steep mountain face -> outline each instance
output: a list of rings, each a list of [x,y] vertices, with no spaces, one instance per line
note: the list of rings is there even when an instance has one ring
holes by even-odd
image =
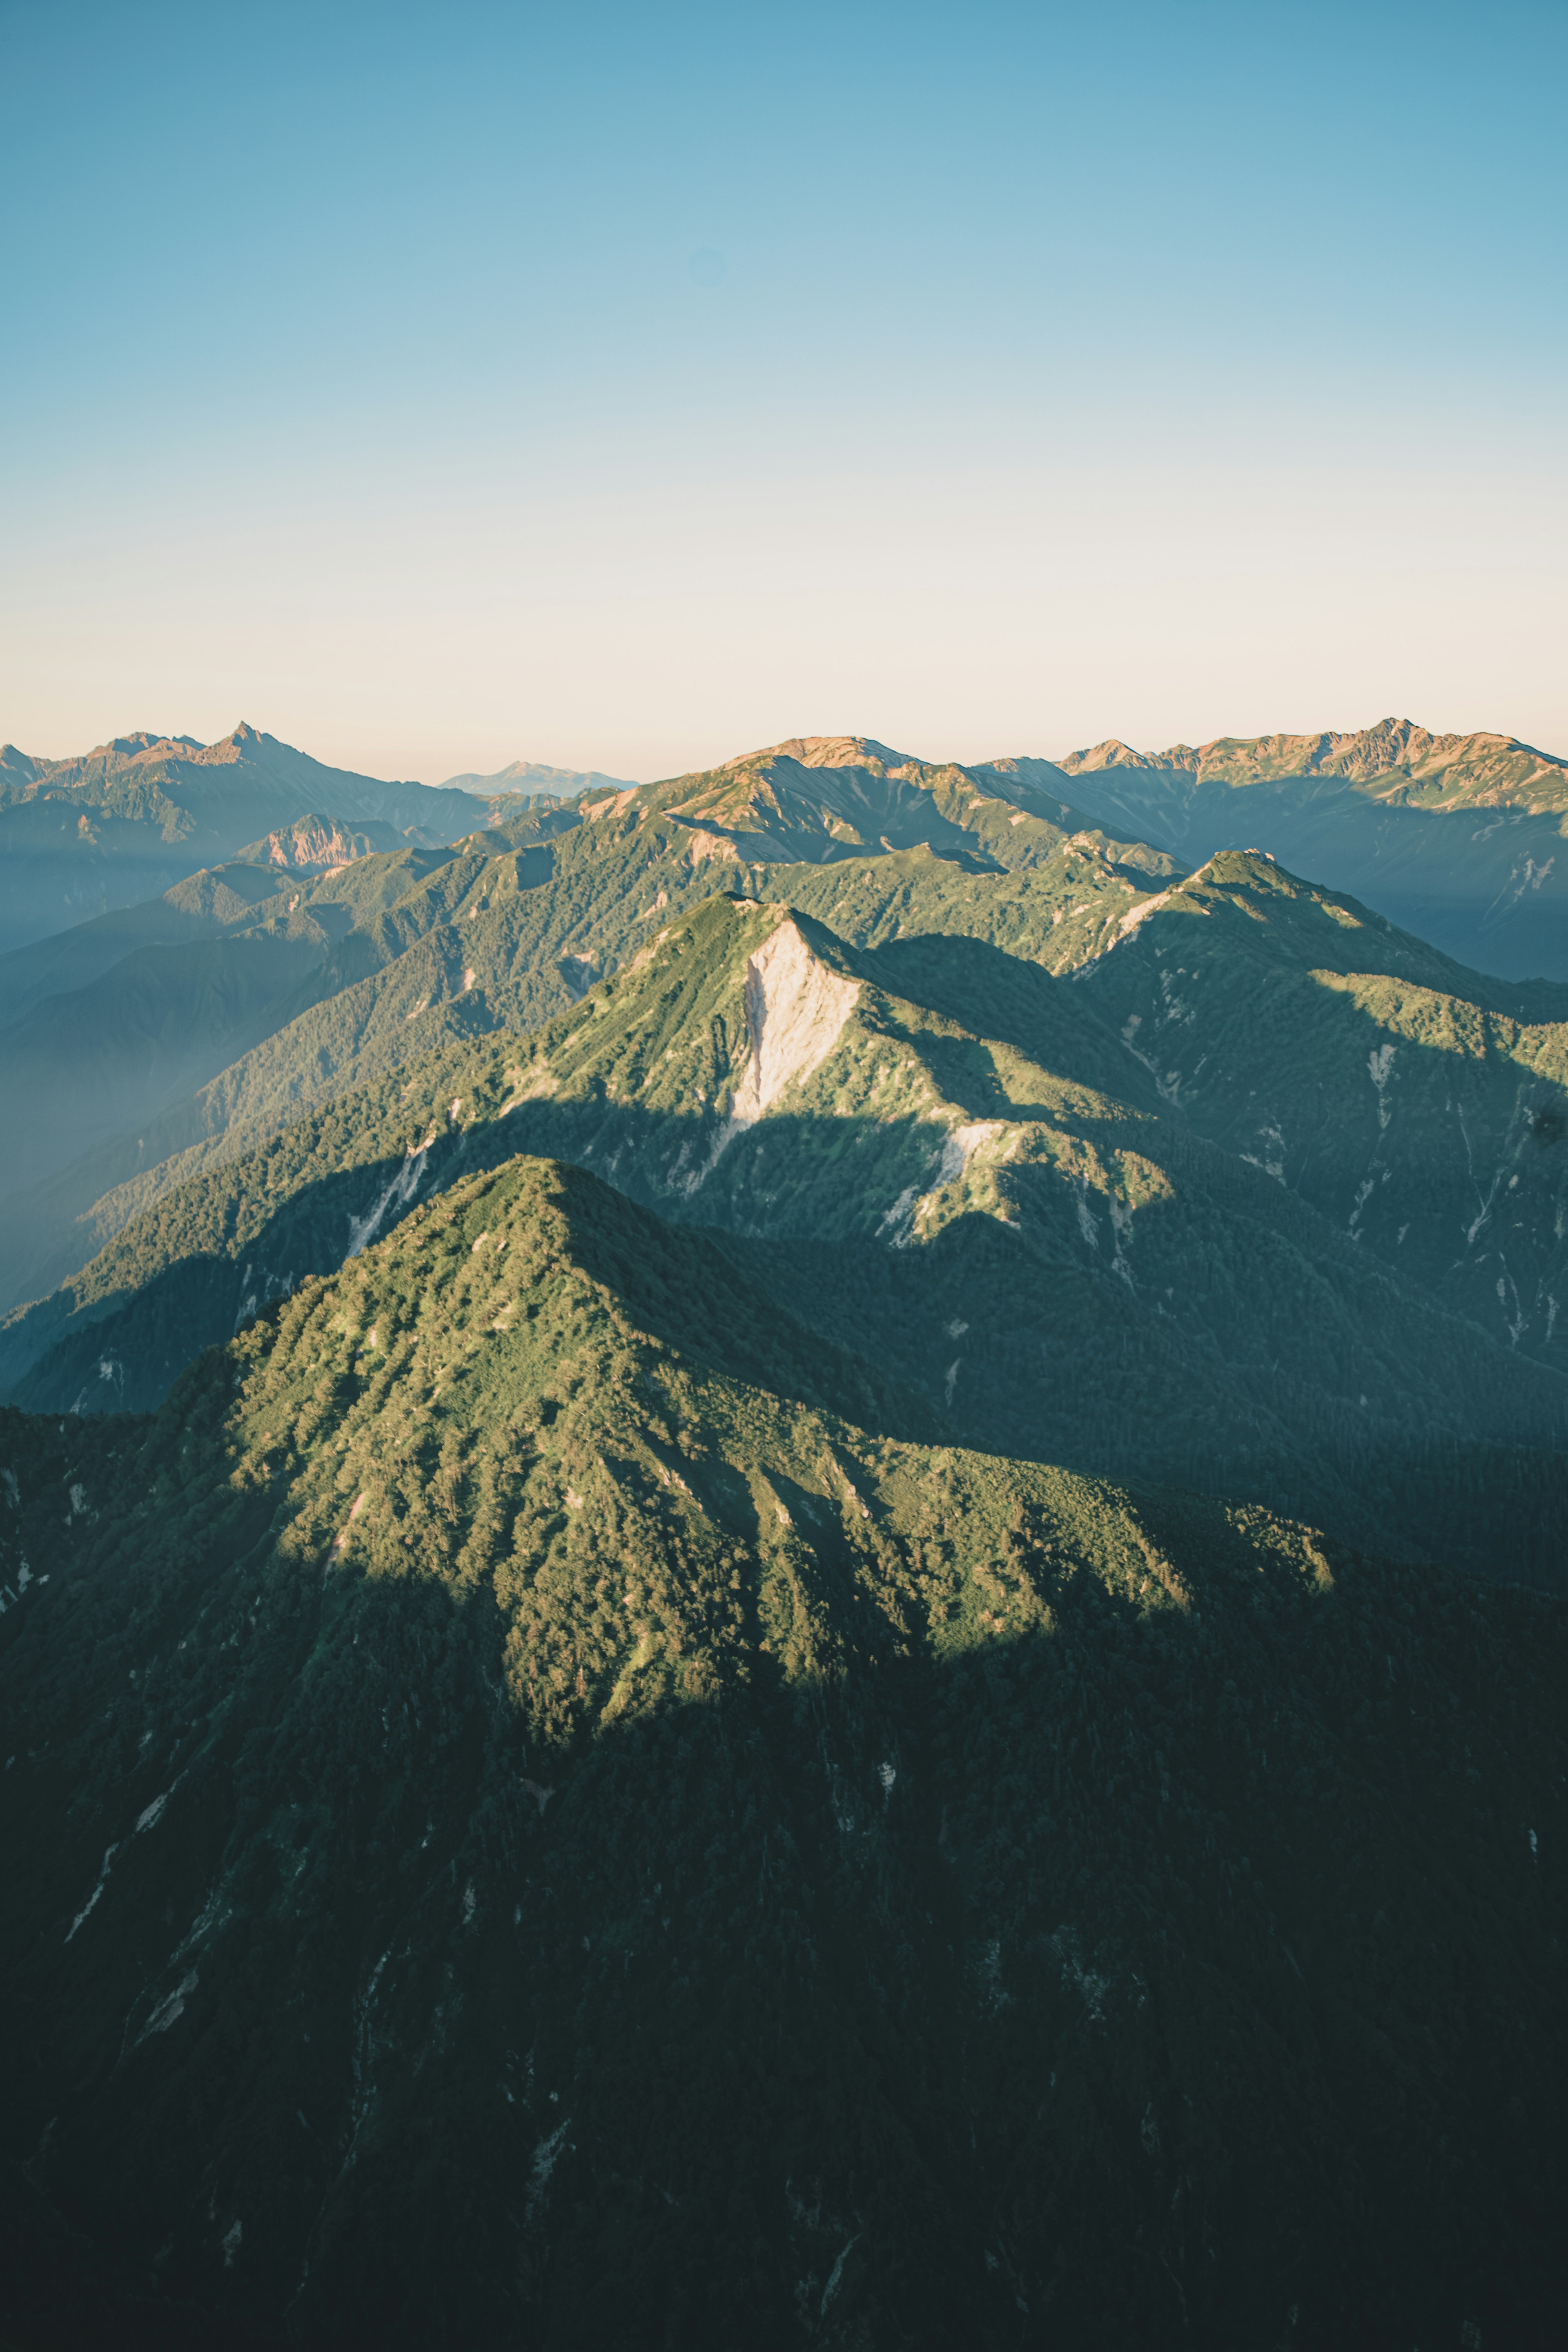
[[[407,844],[390,824],[372,823],[353,827],[313,811],[270,833],[266,838],[239,851],[237,861],[289,873],[330,874],[371,854],[401,852]]]
[[[1094,1003],[1094,982],[1123,949],[1075,983],[975,941],[926,937],[861,952],[790,908],[718,897],[671,926],[574,1011],[524,1040],[468,1043],[415,1064],[152,1201],[79,1276],[0,1334],[0,1374],[29,1410],[89,1412],[155,1403],[182,1364],[308,1275],[325,1275],[431,1194],[521,1150],[580,1162],[665,1216],[720,1230],[743,1247],[749,1279],[822,1333],[902,1369],[947,1427],[971,1444],[1122,1476],[1139,1470],[1290,1511],[1388,1551],[1553,1582],[1563,1576],[1568,1380],[1479,1328],[1258,1165],[1202,1135]]]
[[[1064,835],[1084,830],[1089,822],[1060,794],[1021,772],[923,762],[868,738],[805,738],[744,756],[713,771],[642,788],[618,803],[664,814],[712,844],[713,857],[767,864],[816,863],[924,845],[976,871],[1013,869],[1051,857]]]
[[[1006,814],[1012,803],[970,792],[963,811],[973,826],[993,825],[997,851],[1019,861],[1005,871],[976,832],[958,835],[925,794],[923,821],[950,845],[781,868],[742,866],[732,840],[616,798],[568,806],[540,804],[447,853],[415,851],[368,858],[254,913],[251,924],[318,927],[324,944],[304,977],[252,1023],[255,1044],[234,1029],[227,1053],[171,1082],[166,1053],[148,1065],[131,1104],[121,1093],[99,1105],[62,1086],[60,1103],[75,1115],[37,1121],[28,1169],[13,1173],[0,1233],[0,1298],[35,1297],[79,1267],[95,1244],[155,1193],[411,1054],[488,1030],[528,1028],[579,999],[592,980],[638,950],[651,928],[710,895],[716,877],[767,875],[854,938],[884,939],[907,929],[946,929],[998,940],[1061,970],[1113,936],[1130,908],[1175,870],[1154,852]],[[195,909],[195,877],[153,908],[101,920],[0,961],[0,1013],[110,971],[121,940],[180,944],[195,984],[201,967],[190,940],[245,933],[252,868],[237,896],[225,888],[220,867]],[[78,1057],[101,1054],[99,993],[50,1008],[56,1031],[79,1040]],[[49,1169],[41,1189],[21,1178]]]
[[[469,1176],[203,1360],[153,1422],[3,1421],[1,1683],[16,1756],[0,1780],[5,1841],[6,2317],[20,2341],[282,2344],[1074,2345],[1554,2343],[1561,2308],[1568,1752],[1563,1612],[1542,1597],[1370,1560],[1267,1514],[931,1445],[874,1373],[809,1332],[700,1234],[678,1231],[579,1171],[525,1158]],[[826,954],[785,1056],[815,1048],[853,975]],[[776,1120],[765,1055],[724,1113]]]
[[[1146,1065],[1162,1095],[1187,1121],[1321,1211],[1358,1243],[1509,1344],[1568,1369],[1568,987],[1488,983],[1373,917],[1355,901],[1303,883],[1267,859],[1222,854],[1172,890],[1144,903],[1129,935],[1080,975],[1083,992]]]
[[[71,759],[35,759],[6,745],[0,752],[0,949],[15,948],[81,920],[152,898],[200,868],[237,857],[243,845],[288,829],[308,814],[352,825],[380,824],[427,845],[449,842],[486,822],[500,805],[492,798],[456,795],[416,783],[384,782],[328,767],[244,723],[214,745],[139,732]]]
[[[1222,849],[1258,847],[1333,887],[1356,893],[1393,920],[1467,963],[1504,977],[1568,980],[1568,859],[1563,845],[1568,819],[1568,761],[1500,735],[1440,736],[1392,719],[1355,734],[1232,740],[1145,755],[1112,740],[1062,760],[1065,789],[1102,824],[1132,831],[1195,865]]]

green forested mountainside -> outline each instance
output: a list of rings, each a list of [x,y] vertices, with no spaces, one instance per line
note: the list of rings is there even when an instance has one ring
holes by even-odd
[[[982,870],[1009,868],[1049,856],[1063,835],[1082,829],[1085,821],[1068,799],[1030,776],[921,761],[863,737],[795,739],[733,760],[718,768],[628,790],[606,801],[585,798],[578,803],[584,815],[657,814],[695,832],[742,863],[825,864],[878,850],[892,853],[925,846]]]
[[[1106,1269],[1084,1292],[1148,1370],[1143,1394],[1192,1379],[1190,1409],[1161,1412],[1160,1474],[1222,1485],[1239,1472],[1260,1501],[1342,1521],[1328,1489],[1303,1494],[1301,1462],[1388,1453],[1381,1400],[1430,1395],[1430,1375],[1404,1369],[1436,1346],[1457,1385],[1420,1444],[1502,1438],[1489,1406],[1472,1423],[1465,1393],[1520,1393],[1462,1334],[1414,1341],[1412,1286],[1517,1353],[1568,1370],[1563,1261],[1566,991],[1474,974],[1342,896],[1299,882],[1268,859],[1225,855],[1182,881],[1169,859],[1100,834],[1063,831],[1075,812],[1017,774],[921,769],[862,743],[821,742],[754,756],[702,779],[524,808],[501,827],[444,849],[371,856],[254,906],[215,877],[176,917],[228,928],[166,951],[138,950],[73,992],[40,998],[0,1042],[28,1117],[0,1223],[0,1297],[46,1298],[127,1224],[342,1094],[437,1053],[461,1069],[474,1040],[547,1024],[711,894],[717,877],[818,915],[844,940],[904,960],[878,982],[1061,1079],[1072,1001],[1099,1016],[1093,1077],[1105,1138],[1128,1113],[1160,1118],[1158,1201],[1100,1167],[1094,1136],[1042,1147],[1055,1173],[1029,1178],[1040,1122],[1013,1118],[1026,1097],[981,1055],[979,1088],[931,1082],[952,1113],[940,1145],[963,1155],[964,1212],[985,1219],[928,1261],[956,1297],[920,1339],[923,1372],[983,1442],[1028,1447],[1034,1364],[1057,1358],[1058,1310],[996,1353],[942,1345],[946,1325],[978,1327],[962,1296],[1005,1232],[1046,1233],[1050,1265]],[[838,1164],[845,1115],[805,1105],[788,1177],[765,1217],[743,1196],[760,1137],[717,1169],[690,1213],[768,1239],[858,1248],[844,1296],[910,1282],[886,1256],[902,1232],[891,1202],[931,1190],[912,1160],[884,1197],[903,1112],[890,1096],[859,1118],[852,1173]],[[673,1205],[664,1142],[718,1115],[681,1091],[697,1064],[676,1044],[668,1086],[640,1078],[630,1148],[614,1160],[609,1126],[563,1101],[528,1114],[537,1149],[581,1154],[660,1207]],[[30,1396],[65,1405],[84,1393],[153,1399],[186,1352],[164,1284],[155,1348],[126,1330],[101,1381],[77,1339]],[[1122,1471],[1138,1465],[1147,1407],[1094,1402],[1095,1453],[1057,1423],[1058,1451]],[[1258,1171],[1402,1278],[1402,1305],[1389,1308],[1371,1275],[1320,1272],[1350,1254],[1268,1194]],[[1037,1195],[1026,1220],[973,1190],[1004,1147]],[[1555,1436],[1557,1403],[1529,1385],[1512,1435],[1530,1448]],[[268,997],[231,967],[261,951],[308,967]],[[59,1305],[5,1335],[0,1362],[21,1379]],[[866,849],[874,823],[925,826],[942,845]],[[38,1157],[73,1116],[89,1147],[38,1173]],[[806,864],[746,864],[736,844],[810,850]],[[66,1303],[66,1321],[126,1286],[96,1277]],[[194,1088],[181,1088],[242,1042],[241,1015],[268,1033]],[[1367,1538],[1397,1550],[1399,1502],[1386,1499]],[[205,1340],[229,1330],[242,1294],[190,1325]],[[1227,1398],[1206,1433],[1183,1434],[1211,1389]],[[322,1272],[338,1255],[316,1229],[301,1263]],[[203,992],[181,982],[221,950],[220,971]],[[1139,1265],[1122,1244],[1138,1198]],[[227,1297],[228,1255],[203,1292]],[[1047,982],[1076,971],[1078,997]]]
[[[1142,909],[1131,935],[1080,975],[1082,993],[1129,1044],[1187,1126],[1261,1168],[1389,1264],[1506,1342],[1568,1370],[1568,987],[1488,982],[1380,923],[1354,901],[1310,886],[1263,858],[1223,855]]]
[[[303,980],[273,998],[262,1037],[246,1053],[237,1030],[222,1075],[184,1091],[170,1081],[167,1029],[117,1094],[100,1103],[72,1095],[69,1056],[53,1079],[57,1116],[33,1118],[34,1162],[2,1206],[0,1297],[9,1301],[45,1290],[80,1266],[82,1220],[102,1234],[163,1188],[253,1142],[304,1109],[444,1039],[531,1026],[577,999],[592,979],[637,950],[656,924],[710,896],[715,879],[743,872],[730,839],[625,802],[626,794],[571,806],[537,805],[450,850],[368,857],[256,910],[269,937],[284,914],[293,933],[314,924],[323,946]],[[834,839],[829,867],[790,866],[782,879],[858,938],[932,927],[997,938],[1060,969],[1103,944],[1143,891],[1171,877],[1171,861],[1098,835],[1070,835],[966,784],[960,802],[950,782],[942,789],[973,827],[998,819],[998,848],[1019,862],[1011,874],[936,808],[942,793],[915,793],[928,827],[960,845],[940,857],[929,848],[857,860]],[[118,965],[95,1000],[79,990],[46,1015],[87,1066],[104,1054],[100,1002],[114,1003]],[[38,990],[30,961],[55,975],[63,961],[53,942],[13,959],[13,991]],[[77,969],[101,971],[100,926],[82,926]],[[199,1024],[188,1075],[210,1049],[210,1026]],[[228,921],[229,958],[241,957],[245,924]],[[196,992],[198,950],[181,946]],[[110,1021],[117,1053],[124,1023]]]
[[[1060,972],[1107,957],[1115,970],[1147,952],[1133,939],[1146,906],[1179,878],[1172,856],[1083,826],[1050,763],[1013,760],[968,770],[928,766],[858,739],[804,740],[662,785],[584,793],[573,803],[518,802],[515,815],[450,850],[367,857],[283,898],[258,907],[250,925],[213,877],[201,911],[165,902],[164,919],[213,929],[221,899],[228,961],[246,930],[276,931],[279,910],[326,929],[321,954],[300,981],[252,1012],[256,1043],[205,1016],[224,992],[205,984],[196,943],[180,945],[191,975],[190,1050],[177,1054],[179,964],[142,1020],[157,1038],[130,1080],[98,1096],[76,1077],[118,1050],[126,1029],[106,927],[94,924],[0,965],[0,1012],[22,996],[40,1020],[39,991],[74,969],[81,977],[69,1003],[50,1006],[49,1102],[26,1122],[33,1145],[15,1167],[0,1245],[0,1297],[44,1292],[80,1266],[90,1244],[173,1184],[255,1143],[302,1111],[442,1041],[536,1025],[637,950],[654,926],[701,900],[717,877],[796,905],[861,945],[931,931],[979,937]],[[1362,968],[1419,982],[1466,1005],[1556,1034],[1562,1001],[1554,989],[1486,981],[1360,910]],[[1548,1244],[1526,1235],[1530,1290],[1495,1270],[1447,1294],[1518,1344],[1557,1345],[1552,1286],[1533,1263]],[[1373,731],[1328,747],[1334,788],[1388,793],[1377,762],[1412,746]],[[1516,758],[1447,747],[1443,792],[1525,793]],[[1296,753],[1284,740],[1268,746],[1211,747],[1214,788],[1237,795],[1237,778],[1269,774]],[[1331,1133],[1331,1178],[1321,1202],[1363,1181]],[[1083,770],[1089,782],[1152,772],[1112,762]],[[1507,1142],[1466,1126],[1482,1160]],[[1202,1027],[1190,1032],[1194,1059],[1208,1051]],[[81,985],[101,972],[97,999]]]
[[[29,1410],[89,1412],[153,1405],[184,1362],[308,1275],[324,1275],[432,1193],[523,1150],[580,1162],[664,1215],[713,1229],[712,1247],[814,1328],[900,1369],[964,1442],[1111,1475],[1153,1475],[1282,1508],[1387,1551],[1556,1584],[1568,1566],[1568,1381],[1436,1305],[1268,1175],[1190,1131],[1080,988],[973,940],[930,937],[858,951],[789,909],[719,897],[672,926],[574,1011],[526,1040],[475,1041],[410,1065],[152,1202],[69,1286],[7,1322],[0,1338],[0,1378]]]
[[[1333,888],[1353,892],[1388,918],[1469,965],[1510,979],[1568,980],[1568,761],[1500,734],[1436,737],[1407,721],[1387,720],[1356,734],[1234,739],[1146,755],[1113,740],[1060,761],[1061,788],[1098,823],[1132,832],[1194,864],[1224,849],[1258,847]]]
[[[7,1854],[5,2145],[27,2189],[11,2200],[5,2315],[21,2342],[205,2341],[246,2325],[261,2344],[1074,2345],[1554,2343],[1561,2310],[1568,1752],[1560,1603],[1364,1557],[1261,1512],[932,1445],[733,1266],[580,1171],[525,1159],[463,1180],[328,1281],[311,1281],[193,1370],[154,1421],[2,1420],[0,1672],[14,1759],[0,1779]]]
[[[507,803],[409,782],[389,782],[329,767],[244,723],[214,745],[142,732],[120,738],[80,758],[31,757],[9,744],[0,748],[0,947],[13,949],[88,918],[148,899],[199,868],[234,858],[247,845],[311,812],[337,820],[382,823],[427,844],[449,841],[492,819]]]

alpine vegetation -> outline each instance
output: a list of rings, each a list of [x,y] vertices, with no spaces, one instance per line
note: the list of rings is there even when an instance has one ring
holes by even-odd
[[[1393,731],[936,766],[863,739],[805,739],[651,786],[522,763],[443,793],[341,776],[247,730],[211,750],[164,738],[5,773],[29,825],[90,793],[156,884],[0,958],[0,1057],[24,1117],[0,1235],[0,1665],[7,2341],[21,2346],[943,2347],[1553,2346],[1562,2327],[1568,1895],[1568,975],[1527,955],[1522,920],[1482,971],[1454,958],[1485,926],[1428,939],[1349,871],[1366,843],[1437,841],[1484,806],[1556,822],[1557,764],[1503,740]],[[1297,821],[1310,783],[1321,825],[1348,795],[1342,856],[1211,841],[1216,794]],[[245,782],[231,845],[213,831],[215,772]]]

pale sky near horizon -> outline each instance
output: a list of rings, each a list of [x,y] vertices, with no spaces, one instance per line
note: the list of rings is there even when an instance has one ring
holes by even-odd
[[[647,779],[797,733],[865,732],[930,758],[1057,753],[1115,734],[1142,745],[1411,717],[1437,730],[1492,727],[1568,753],[1568,487],[1563,136],[1568,6],[1106,0],[1102,5],[401,6],[0,5],[0,739],[58,756],[142,725],[214,739],[243,718],[331,761],[430,781],[523,757]]]

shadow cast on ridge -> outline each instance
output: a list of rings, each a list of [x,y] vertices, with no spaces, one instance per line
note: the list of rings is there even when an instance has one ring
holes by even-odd
[[[436,1570],[377,1576],[274,1549],[267,1490],[219,1549],[175,1542],[156,1568],[103,1558],[84,1590],[98,1627],[73,1730],[0,1799],[13,1802],[7,2140],[77,2234],[5,2293],[20,2342],[95,2352],[148,2294],[209,2320],[205,2340],[384,2352],[437,2342],[623,2347],[797,2342],[833,2344],[1124,2347],[1291,2341],[1309,2352],[1453,2339],[1464,2323],[1529,2352],[1553,2345],[1563,2284],[1562,2112],[1568,2061],[1554,1943],[1568,1924],[1562,1622],[1549,1604],[1328,1552],[1265,1559],[1213,1505],[1134,1496],[1123,1558],[1026,1502],[1003,1535],[968,1552],[941,1476],[905,1519],[879,1496],[861,1534],[816,1542],[816,1594],[848,1638],[837,1664],[787,1664],[753,1632],[780,1603],[743,1513],[665,1562],[697,1594],[736,1593],[751,1628],[707,1696],[609,1713],[617,1675],[574,1633],[603,1577],[625,1575],[611,1532],[582,1520],[547,1591],[541,1560],[515,1564],[590,1678],[553,1734],[521,1706],[499,1583],[458,1595]],[[154,1759],[119,1775],[99,1721],[128,1675],[146,1675]],[[44,1715],[71,1633],[14,1657]],[[96,1915],[66,1930],[117,1837]],[[168,1826],[132,1826],[168,1781]],[[150,1675],[149,1603],[160,1649],[188,1663]]]
[[[239,1259],[205,1251],[166,1265],[128,1300],[102,1302],[14,1381],[12,1402],[39,1412],[153,1407],[182,1364],[306,1277],[337,1272],[350,1241],[383,1206],[373,1240],[460,1180],[529,1152],[589,1171],[608,1183],[576,1194],[583,1261],[672,1342],[763,1390],[826,1402],[860,1426],[1123,1476],[1153,1477],[1264,1504],[1401,1557],[1431,1557],[1492,1575],[1554,1586],[1563,1577],[1568,1505],[1560,1380],[1510,1357],[1350,1249],[1304,1205],[1207,1143],[1177,1140],[1177,1157],[1195,1181],[1179,1200],[1145,1202],[1128,1228],[1136,1286],[1084,1241],[1074,1191],[1045,1168],[1020,1169],[1013,1192],[1024,1226],[968,1212],[916,1248],[889,1248],[861,1202],[890,1197],[937,1157],[947,1131],[924,1123],[774,1117],[733,1142],[699,1186],[718,1125],[600,1098],[536,1101],[431,1140],[416,1184],[408,1158],[389,1158],[305,1185],[283,1203]],[[816,1202],[851,1203],[826,1239]]]

